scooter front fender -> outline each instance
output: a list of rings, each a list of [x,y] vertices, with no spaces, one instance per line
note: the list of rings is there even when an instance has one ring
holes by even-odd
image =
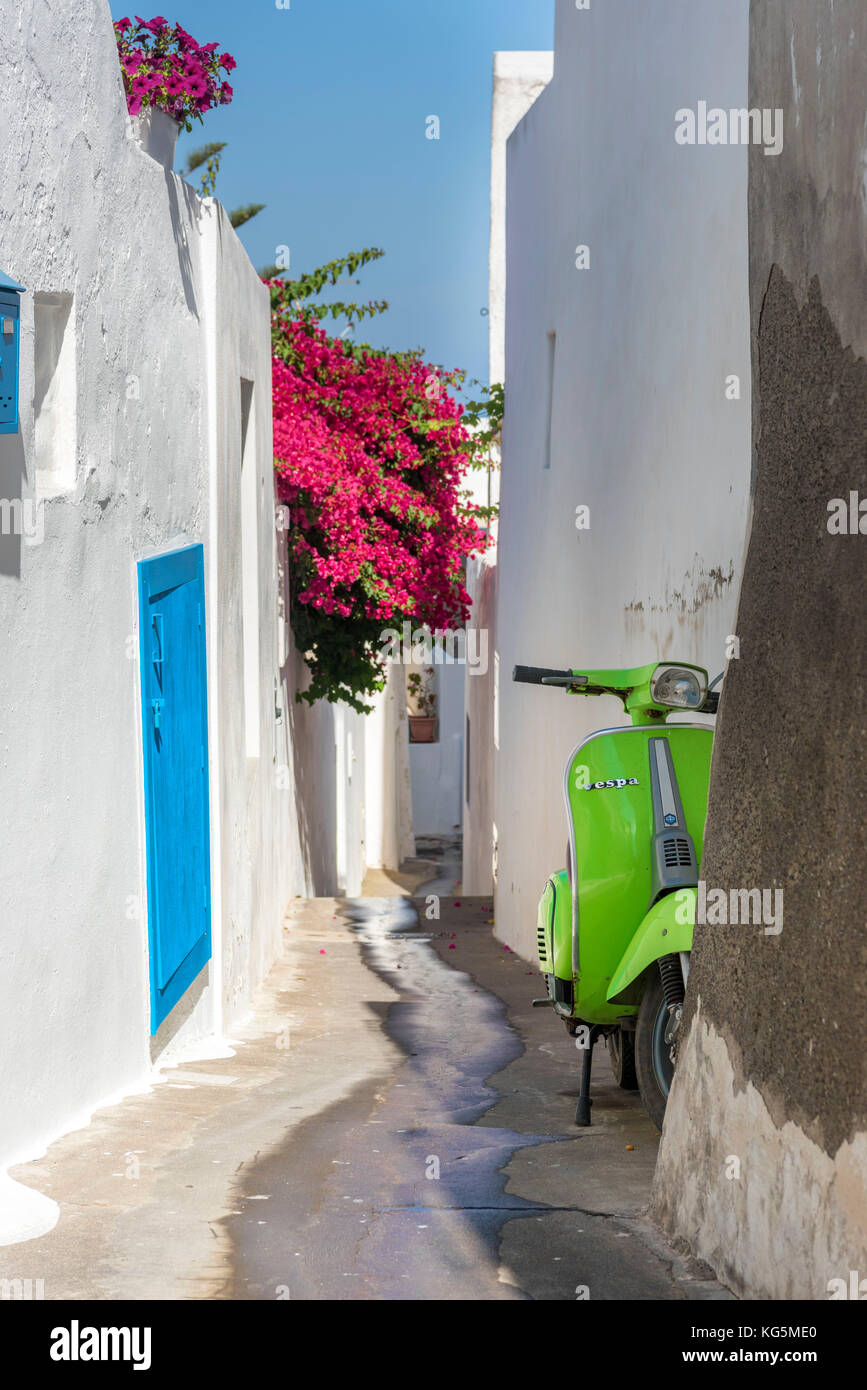
[[[667,895],[654,904],[645,916],[615,970],[606,997],[609,1002],[631,1004],[638,1002],[630,989],[649,966],[665,955],[692,950],[696,905],[696,889],[686,888]]]

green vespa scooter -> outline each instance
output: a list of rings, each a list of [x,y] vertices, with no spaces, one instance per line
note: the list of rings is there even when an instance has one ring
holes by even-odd
[[[576,747],[567,761],[563,783],[569,827],[568,866],[550,877],[538,905],[537,940],[540,968],[546,979],[548,997],[533,1004],[551,1006],[584,1051],[576,1125],[590,1125],[590,1087],[593,1045],[604,1036],[618,1085],[638,1091],[651,1118],[661,1129],[672,1076],[691,950],[711,759],[712,729],[704,723],[665,723],[671,711],[716,714],[719,699],[704,670],[691,664],[666,662],[625,670],[560,671],[516,665],[513,681],[563,688],[571,694],[618,696],[632,725],[597,730]]]

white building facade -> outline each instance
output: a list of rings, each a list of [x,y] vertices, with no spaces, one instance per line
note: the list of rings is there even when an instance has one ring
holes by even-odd
[[[484,649],[486,659],[473,669],[467,667],[465,687],[465,767],[463,785],[463,846],[462,891],[468,895],[491,895],[495,870],[494,772],[496,731],[494,702],[496,673],[497,521],[490,521],[491,543],[482,554],[471,559],[467,567],[467,588],[472,600],[471,623],[478,633],[478,650]],[[494,53],[492,91],[489,269],[489,385],[503,385],[505,375],[507,144],[513,130],[552,79],[554,54],[543,50]],[[473,501],[483,506],[499,504],[501,451],[496,448],[491,459],[495,466],[487,475],[476,472],[470,476]]]
[[[676,111],[701,99],[727,108],[746,105],[748,6],[665,0],[649,9],[616,2],[579,11],[570,0],[557,3],[553,76],[508,138],[506,217],[505,413],[496,580],[480,575],[481,616],[494,609],[495,652],[488,715],[474,720],[483,736],[473,740],[465,891],[486,892],[485,861],[494,864],[498,936],[529,958],[534,957],[536,901],[549,872],[564,865],[566,833],[561,777],[568,753],[593,729],[623,721],[619,705],[511,683],[515,663],[553,667],[632,666],[659,658],[693,661],[720,672],[733,625],[747,517],[750,465],[750,350],[747,287],[746,148],[685,146],[675,142]]]
[[[20,285],[20,426],[0,439],[0,836],[0,1050],[5,1061],[0,1168],[36,1154],[57,1135],[84,1122],[97,1106],[148,1083],[155,1063],[224,1033],[247,1005],[280,949],[283,914],[291,896],[360,891],[368,837],[379,860],[390,865],[400,853],[394,784],[367,794],[365,742],[388,742],[391,766],[407,764],[405,710],[386,696],[369,723],[347,709],[295,704],[305,669],[292,643],[273,488],[269,298],[219,203],[201,199],[163,160],[146,152],[127,114],[111,18],[106,0],[49,9],[26,0],[1,35],[3,143],[0,147],[0,267]],[[173,748],[181,705],[202,759],[163,785],[157,753]],[[190,910],[199,935],[185,957],[173,894],[196,855],[202,879]],[[188,582],[188,634],[159,604],[161,582],[179,593]],[[195,843],[173,840],[159,807],[172,811]],[[143,574],[153,579],[144,611]]]

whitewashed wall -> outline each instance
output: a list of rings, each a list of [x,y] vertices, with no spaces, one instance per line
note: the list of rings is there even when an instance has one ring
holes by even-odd
[[[507,142],[513,130],[553,77],[554,55],[550,51],[499,51],[494,54],[492,93],[489,262],[489,380],[491,384],[503,383],[505,374],[506,259]]]
[[[413,827],[405,679],[405,667],[396,664],[389,666],[386,688],[375,701],[373,712],[364,718],[365,754],[364,837],[366,864],[372,868],[397,869],[403,860],[416,854]]]
[[[506,395],[498,559],[499,750],[496,767],[497,933],[527,956],[533,955],[536,901],[548,872],[563,866],[566,836],[561,786],[564,760],[581,737],[604,724],[624,722],[617,701],[582,701],[553,690],[511,684],[513,664],[621,666],[678,657],[722,670],[726,637],[732,630],[744,541],[750,466],[746,205],[746,149],[685,147],[674,142],[675,111],[700,99],[726,107],[746,104],[748,0],[720,6],[713,0],[662,0],[650,7],[618,0],[579,11],[571,0],[557,0],[554,75],[508,141]],[[575,530],[577,506],[590,506],[590,530]],[[725,380],[739,374],[741,399],[725,399]],[[577,246],[589,246],[590,269],[576,270]]]
[[[412,823],[416,835],[453,835],[460,832],[462,821],[462,803],[464,732],[464,693],[466,665],[450,664],[445,661],[433,667],[436,673],[438,737],[435,743],[411,743],[409,747],[412,791]]]
[[[472,600],[471,621],[480,633],[486,634],[488,659],[473,671],[467,666],[465,678],[465,736],[469,746],[464,750],[462,876],[462,892],[467,895],[489,896],[493,890],[493,849],[497,837],[494,819],[494,705],[495,671],[497,567],[495,549],[473,559],[467,565],[467,588]]]
[[[306,727],[318,730],[320,764],[309,769],[308,802],[299,814],[289,736],[297,729],[291,640],[278,610],[271,431],[268,297],[220,206],[206,201],[137,145],[128,120],[108,5],[99,0],[59,8],[24,0],[0,30],[0,265],[28,288],[22,300],[21,434],[0,438],[0,497],[34,504],[38,531],[0,536],[0,1048],[4,1061],[4,1103],[0,1116],[0,1165],[32,1154],[108,1099],[147,1083],[153,1061],[231,1026],[275,957],[286,902],[317,885],[304,825],[327,823],[320,858],[336,861],[335,829],[326,816],[338,793],[328,711],[312,711]],[[137,558],[201,540],[206,559],[213,959],[150,1040],[136,572]],[[72,303],[52,430],[34,428],[34,308],[38,296],[71,296]],[[346,812],[347,873],[359,878],[362,820],[358,797]],[[241,462],[241,379],[253,384],[246,463]],[[242,553],[242,516],[248,506],[254,543]],[[258,637],[245,671],[244,627]]]
[[[494,845],[497,837],[494,819],[494,666],[497,577],[497,519],[490,521],[491,543],[482,556],[473,558],[467,565],[467,588],[472,601],[471,624],[485,635],[486,661],[473,672],[467,667],[465,686],[465,739],[470,743],[464,779],[462,891],[468,895],[490,895],[493,890]],[[511,133],[552,78],[554,53],[543,51],[496,52],[494,56],[492,92],[489,268],[489,384],[505,382],[507,146]],[[498,505],[500,498],[500,450],[493,450],[494,468],[489,475],[476,471],[469,476],[472,500],[479,505]]]

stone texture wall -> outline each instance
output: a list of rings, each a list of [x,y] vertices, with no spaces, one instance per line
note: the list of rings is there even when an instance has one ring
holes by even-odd
[[[750,105],[784,109],[784,149],[776,158],[751,149],[749,187],[750,286],[753,365],[753,516],[736,626],[741,655],[728,664],[714,757],[702,875],[709,887],[783,889],[783,930],[771,935],[761,926],[697,926],[685,1039],[667,1116],[656,1186],[656,1214],[739,1292],[761,1298],[828,1298],[828,1281],[867,1273],[867,1077],[863,1039],[867,1011],[867,650],[863,604],[867,566],[867,536],[830,534],[828,504],[855,491],[867,498],[867,182],[867,12],[858,0],[821,7],[803,0],[764,0],[751,6]]]

